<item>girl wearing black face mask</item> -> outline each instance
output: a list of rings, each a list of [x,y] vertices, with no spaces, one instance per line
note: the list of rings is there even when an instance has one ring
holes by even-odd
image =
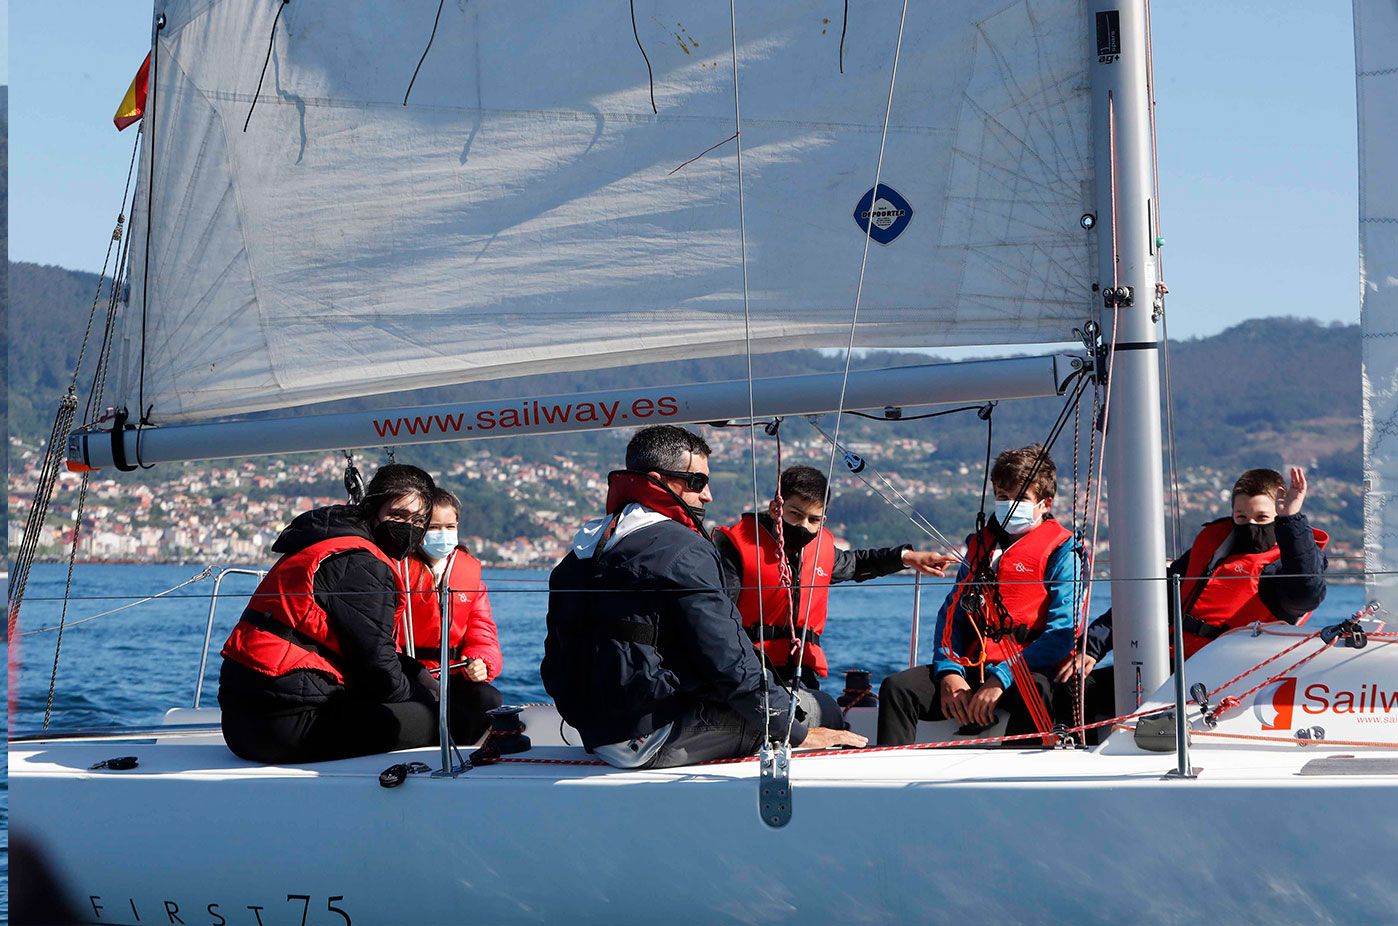
[[[224,647],[219,696],[225,740],[239,757],[270,763],[312,762],[437,743],[436,684],[420,665],[397,652],[393,628],[407,616],[402,560],[422,540],[435,487],[429,475],[416,467],[391,463],[378,471],[359,504],[330,506],[301,514],[283,532],[272,548],[282,556],[262,581]]]

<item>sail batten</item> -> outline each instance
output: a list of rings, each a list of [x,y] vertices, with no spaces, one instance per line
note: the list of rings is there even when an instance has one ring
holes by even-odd
[[[150,279],[144,277],[146,195],[134,219],[132,291],[124,315],[124,401],[144,395],[155,422],[177,422],[453,383],[742,352],[744,329],[728,5],[636,0],[637,32],[653,68],[656,111],[627,10],[557,1],[449,4],[406,106],[401,96],[422,53],[435,4],[287,4],[274,31],[277,4],[260,0],[186,0],[166,4],[153,106],[154,164],[141,177],[150,190]],[[843,346],[847,341],[869,211],[876,225],[856,340],[859,347],[1059,343],[1094,312],[1091,233],[1078,220],[1094,210],[1087,69],[1090,31],[1084,4],[1070,0],[1012,0],[998,9],[960,0],[910,10],[880,189],[871,196],[899,14],[878,4],[852,11],[839,72],[840,28],[800,4],[739,11],[752,350]],[[255,111],[253,95],[270,41],[271,55]]]

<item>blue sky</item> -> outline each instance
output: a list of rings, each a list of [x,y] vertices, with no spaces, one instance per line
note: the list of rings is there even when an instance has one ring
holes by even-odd
[[[1161,0],[1154,7],[1162,218],[1172,338],[1211,334],[1250,317],[1290,315],[1346,322],[1358,321],[1355,125],[1351,5],[1341,0]],[[100,268],[136,131],[115,132],[109,119],[149,46],[150,0],[20,0],[10,8],[10,258],[94,271]]]

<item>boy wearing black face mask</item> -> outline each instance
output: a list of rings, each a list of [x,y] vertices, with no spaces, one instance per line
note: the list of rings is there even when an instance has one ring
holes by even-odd
[[[1182,576],[1183,638],[1186,658],[1228,630],[1255,622],[1283,621],[1298,625],[1323,601],[1326,591],[1324,548],[1329,538],[1325,532],[1311,527],[1301,510],[1308,490],[1304,470],[1293,466],[1288,487],[1279,472],[1268,469],[1250,469],[1237,480],[1232,492],[1232,516],[1206,523],[1190,547],[1168,567],[1168,574]],[[1080,671],[1091,674],[1087,694],[1097,715],[1110,716],[1113,687],[1112,669],[1092,670],[1112,647],[1111,609],[1091,624],[1087,632],[1086,656],[1078,652],[1060,667],[1055,681],[1068,684]]]
[[[837,550],[831,533],[822,526],[828,492],[827,478],[811,466],[792,466],[780,476],[780,493],[755,520],[751,513],[743,515],[735,524],[714,530],[714,541],[722,560],[726,588],[741,612],[744,628],[757,647],[763,638],[765,659],[777,676],[787,682],[799,673],[803,685],[814,692],[829,670],[821,639],[826,620],[829,584],[850,581],[860,582],[911,567],[926,575],[941,576],[954,558],[942,554],[912,550],[910,545],[877,549]],[[784,571],[777,555],[779,533],[788,569]],[[831,712],[834,699],[822,699],[823,714]],[[800,647],[801,628],[806,628],[805,647]]]

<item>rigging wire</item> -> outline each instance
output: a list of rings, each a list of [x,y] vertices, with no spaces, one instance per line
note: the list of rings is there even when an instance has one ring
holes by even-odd
[[[421,68],[431,48],[436,36],[445,0],[439,0],[439,5],[436,12],[432,29],[426,46],[415,68],[405,93],[402,106],[406,107],[412,90]]]
[[[82,475],[72,534],[72,539],[66,571],[64,597],[58,627],[43,723],[43,729],[47,730],[50,723],[56,688],[56,681],[62,643],[78,549],[81,537],[86,501],[90,484],[91,471],[85,471]]]
[[[917,510],[916,506],[883,474],[866,460],[863,467],[857,472],[852,471],[867,487],[893,508],[908,517],[910,521],[924,533],[945,548],[959,561],[962,559],[959,546],[937,529],[930,519]],[[846,449],[836,444],[831,436],[813,418],[808,418],[807,423],[838,451],[848,452]],[[871,471],[883,483],[895,497],[891,498],[864,474]]]
[[[836,408],[833,441],[838,444],[855,340],[870,247],[873,218],[871,209],[866,222],[864,240],[839,396]],[[907,12],[908,0],[903,0],[891,69],[889,88],[871,197],[877,199],[885,153]],[[808,595],[804,604],[805,613],[795,661],[799,666],[804,656],[812,596]],[[827,483],[832,479],[837,451],[832,447],[826,475]],[[795,699],[789,712],[787,732],[788,738],[795,721]],[[822,537],[818,535],[813,555],[818,558]]]
[[[1106,382],[1100,429],[1103,436],[1097,470],[1097,487],[1092,516],[1092,542],[1089,551],[1089,566],[1084,613],[1089,613],[1094,582],[1090,556],[1097,549],[1105,458],[1106,440],[1114,381],[1113,371],[1120,320],[1120,300],[1113,300],[1111,338],[1106,357],[1107,369],[1103,372]],[[1117,230],[1118,222],[1116,175],[1116,145],[1114,100],[1109,92],[1108,106],[1109,165],[1111,198],[1113,289],[1118,287],[1119,256]],[[1081,658],[1077,660],[1078,700],[1077,710],[1084,710],[1086,633],[1080,631],[1078,635]]]
[[[123,258],[130,236],[124,234],[125,217],[132,194],[131,184],[140,136],[134,142],[120,208],[107,248],[86,327],[66,393],[60,401],[36,485],[34,500],[27,517],[8,590],[7,638],[14,638],[31,569],[50,506],[62,459],[78,406],[77,387],[101,298],[102,289],[115,249],[117,256],[117,267],[111,280],[106,333],[97,361],[98,371],[102,372],[109,352],[110,334],[115,317],[116,300],[121,290]]]
[[[1171,559],[1181,556],[1182,524],[1177,451],[1174,423],[1168,319],[1164,304],[1168,288],[1164,282],[1162,246],[1164,240],[1158,235],[1162,224],[1156,122],[1156,106],[1150,0],[1144,0],[1144,19],[1146,42],[1146,80],[1155,228],[1149,230],[1155,244],[1156,289],[1155,298],[1159,300],[1163,347],[1162,358],[1165,386],[1167,438],[1173,520]]]
[[[760,545],[761,529],[758,510],[760,505],[756,450],[754,379],[751,340],[750,294],[747,259],[742,138],[735,0],[729,0],[730,16],[732,71],[736,151],[736,174],[738,193],[738,203],[740,258],[743,298],[744,339],[749,420],[748,428],[752,489],[754,538]],[[758,650],[765,660],[766,648],[764,594],[760,569],[757,573],[758,591]],[[771,742],[771,706],[768,686],[764,683],[762,687],[764,728],[762,742],[765,746]],[[793,686],[790,712],[794,721],[795,691]],[[634,0],[632,0],[633,22],[634,29]],[[789,740],[789,730],[783,741]],[[785,555],[779,549],[778,557]]]

